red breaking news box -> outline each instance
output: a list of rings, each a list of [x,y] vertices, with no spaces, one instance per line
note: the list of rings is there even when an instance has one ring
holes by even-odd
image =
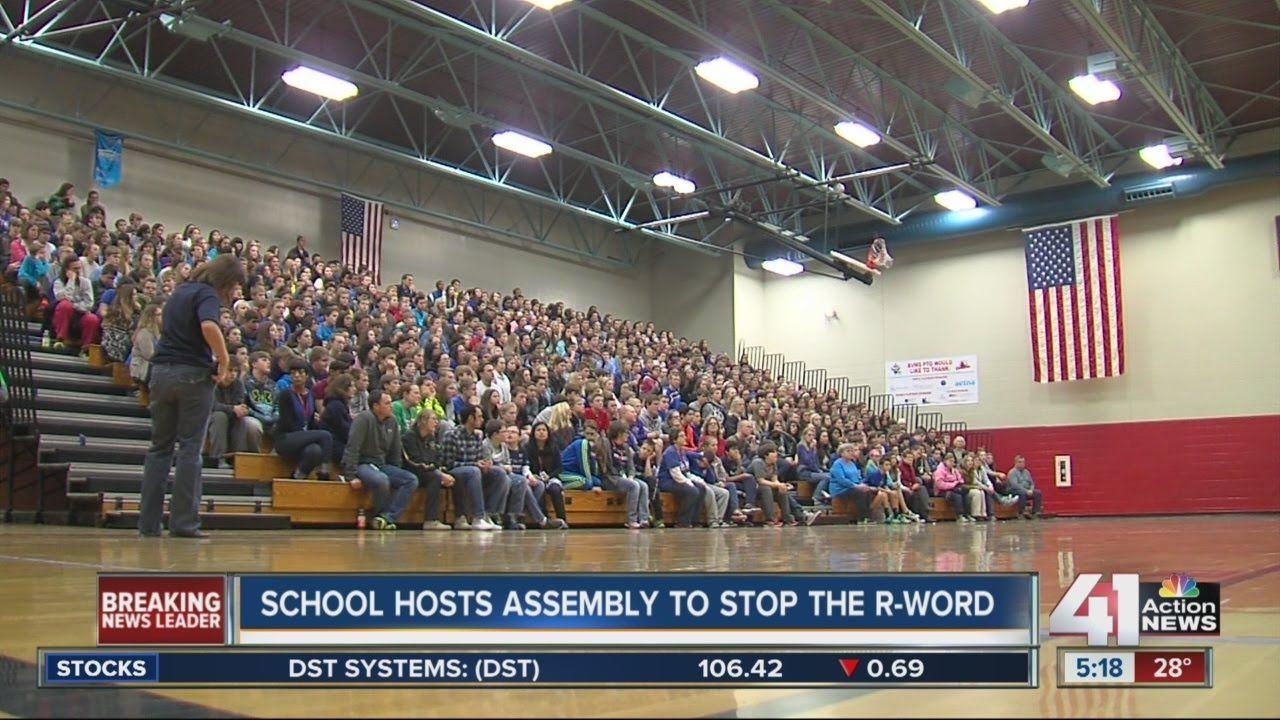
[[[221,645],[225,642],[228,601],[225,577],[218,575],[101,575],[98,579],[98,645]]]

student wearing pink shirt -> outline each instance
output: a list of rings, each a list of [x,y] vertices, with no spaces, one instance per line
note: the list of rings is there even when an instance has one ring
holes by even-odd
[[[954,455],[948,453],[944,458],[944,462],[936,468],[933,475],[934,489],[937,494],[944,496],[955,512],[958,522],[974,522],[973,518],[968,512],[965,494],[964,479],[956,468]]]

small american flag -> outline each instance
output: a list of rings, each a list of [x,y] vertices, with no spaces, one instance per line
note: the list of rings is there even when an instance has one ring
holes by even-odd
[[[1114,216],[1073,221],[1063,224],[1024,230],[1030,321],[1030,330],[1035,382],[1052,382],[1118,376],[1124,372],[1124,344],[1118,219]]]
[[[345,193],[341,195],[341,243],[342,261],[344,265],[357,271],[366,270],[371,273],[375,284],[380,284],[380,268],[383,232],[383,203],[365,200]]]

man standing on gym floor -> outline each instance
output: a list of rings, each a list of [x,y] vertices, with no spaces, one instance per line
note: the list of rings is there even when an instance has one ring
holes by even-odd
[[[201,537],[199,512],[202,477],[201,451],[213,403],[214,385],[231,374],[228,353],[219,322],[220,306],[232,304],[245,280],[244,270],[236,256],[226,253],[194,270],[189,280],[176,288],[165,304],[162,317],[162,331],[152,359],[150,378],[151,443],[144,465],[138,529],[141,536],[160,536],[165,493],[170,467],[174,465],[174,487],[170,505],[169,535],[176,537]],[[174,443],[178,445],[176,466],[174,462]]]

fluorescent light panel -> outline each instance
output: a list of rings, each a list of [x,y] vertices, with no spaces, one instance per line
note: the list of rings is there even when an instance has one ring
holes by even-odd
[[[540,8],[547,10],[553,9],[553,8],[566,3],[571,0],[524,0],[527,2]]]
[[[1139,155],[1142,160],[1152,167],[1158,170],[1173,166],[1181,165],[1185,159],[1181,157],[1176,157],[1171,154],[1168,146],[1164,144],[1160,144],[1146,147],[1139,151]]]
[[[979,2],[989,10],[993,14],[999,14],[1007,11],[1024,7],[1028,5],[1029,0],[979,0]]]
[[[854,121],[843,121],[836,124],[834,128],[838,135],[859,147],[868,147],[878,144],[882,139],[880,134],[870,127],[860,122]]]
[[[1092,74],[1087,74],[1074,77],[1067,83],[1074,93],[1090,105],[1096,105],[1102,103],[1116,101],[1122,96],[1121,88],[1113,81],[1100,78]]]
[[[790,276],[798,274],[804,270],[803,265],[784,258],[774,258],[763,261],[762,266],[767,271],[784,276]]]
[[[341,101],[358,95],[358,89],[356,85],[344,79],[304,66],[299,66],[283,73],[281,79],[289,86],[315,94],[336,101]]]
[[[962,191],[953,189],[937,193],[934,197],[935,201],[940,205],[949,210],[956,211],[973,209],[977,206],[977,202],[973,197]]]
[[[537,158],[552,153],[552,147],[546,143],[515,131],[508,130],[497,133],[492,136],[493,144],[505,149],[530,158]]]
[[[696,184],[690,180],[676,175],[667,171],[661,171],[653,176],[653,180],[654,184],[660,187],[668,187],[681,194],[688,194],[693,193],[696,189]]]
[[[695,68],[696,73],[702,78],[733,94],[757,88],[760,84],[757,76],[749,70],[724,57],[718,57],[698,64]]]

